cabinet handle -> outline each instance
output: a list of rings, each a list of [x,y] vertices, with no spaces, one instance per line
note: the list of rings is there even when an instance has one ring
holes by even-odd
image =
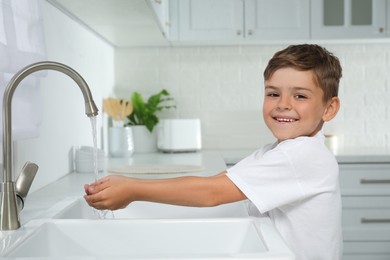
[[[390,184],[390,179],[360,179],[360,183],[363,184]]]
[[[237,30],[236,34],[239,36],[241,35],[241,30]]]
[[[154,3],[161,4],[161,0],[153,0],[156,2]]]
[[[361,218],[361,223],[390,223],[390,218]]]
[[[248,35],[253,35],[253,31],[252,30],[248,30]]]

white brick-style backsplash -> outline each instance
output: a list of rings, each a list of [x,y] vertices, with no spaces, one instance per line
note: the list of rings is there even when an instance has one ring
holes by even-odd
[[[200,118],[202,122],[202,140],[204,149],[254,149],[275,140],[263,122],[262,115],[263,87],[263,71],[272,55],[287,45],[260,45],[262,46],[207,47],[138,48],[118,49],[115,54],[115,83],[114,94],[119,97],[128,99],[133,91],[139,91],[146,97],[165,88],[170,92],[177,102],[177,110],[163,112],[160,117],[191,118]],[[343,69],[343,76],[340,87],[341,108],[336,118],[324,126],[324,133],[337,135],[341,146],[350,149],[368,147],[390,148],[390,43],[368,43],[366,44],[322,44],[330,51],[340,58]]]

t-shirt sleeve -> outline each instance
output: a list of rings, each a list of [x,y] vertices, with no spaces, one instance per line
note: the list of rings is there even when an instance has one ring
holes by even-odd
[[[251,155],[227,170],[227,175],[230,180],[245,194],[248,199],[252,201],[261,213],[264,213],[275,208],[285,205],[304,198],[305,195],[302,188],[295,168],[288,156],[280,149],[273,149],[264,154],[256,153]]]

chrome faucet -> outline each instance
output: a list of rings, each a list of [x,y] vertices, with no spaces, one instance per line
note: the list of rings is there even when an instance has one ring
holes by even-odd
[[[43,70],[54,70],[65,74],[72,78],[80,88],[85,100],[85,112],[88,117],[97,116],[98,110],[93,100],[89,87],[83,78],[73,69],[63,64],[55,62],[45,61],[32,64],[24,68],[14,75],[8,84],[5,90],[3,100],[3,181],[0,185],[1,198],[0,205],[0,230],[2,231],[18,229],[20,226],[19,213],[23,206],[23,201],[27,194],[33,180],[38,169],[38,165],[28,162],[25,164],[20,175],[16,181],[13,181],[13,155],[12,138],[11,101],[16,88],[25,77],[35,72]]]

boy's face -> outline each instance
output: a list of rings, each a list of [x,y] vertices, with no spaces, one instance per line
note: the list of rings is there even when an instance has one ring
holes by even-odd
[[[287,139],[292,139],[301,136],[314,136],[321,128],[324,121],[328,121],[327,112],[330,102],[323,103],[323,92],[321,88],[317,86],[314,80],[314,75],[312,71],[301,71],[291,68],[282,68],[275,71],[271,77],[265,81],[265,94],[263,108],[263,116],[266,124],[276,138],[280,142]]]

